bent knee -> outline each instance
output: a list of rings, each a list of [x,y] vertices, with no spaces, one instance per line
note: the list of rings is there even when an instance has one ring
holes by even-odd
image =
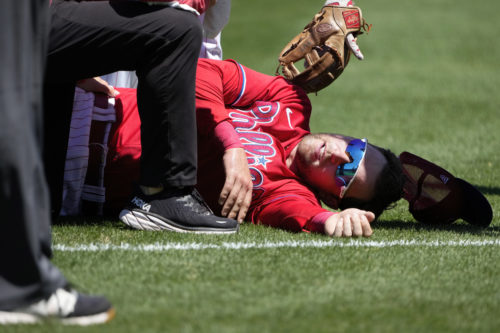
[[[203,36],[203,29],[199,17],[192,13],[182,10],[172,8],[168,8],[163,12],[164,16],[157,24],[162,25],[161,32],[157,31],[167,40],[175,40],[182,39],[189,43],[201,44]]]

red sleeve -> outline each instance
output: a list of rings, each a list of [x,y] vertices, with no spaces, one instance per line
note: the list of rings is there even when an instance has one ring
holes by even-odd
[[[196,102],[198,129],[202,134],[206,134],[222,121],[229,120],[227,108],[241,108],[250,107],[258,101],[273,102],[279,102],[294,107],[304,109],[303,112],[309,114],[310,110],[310,103],[306,93],[301,88],[290,83],[280,76],[272,76],[260,73],[245,67],[233,60],[223,60],[199,59],[196,78]]]
[[[239,80],[238,73],[234,65],[228,67],[224,61],[207,61],[207,59],[199,59],[198,64],[196,78],[196,111],[198,130],[201,135],[210,133],[217,124],[221,122],[229,119],[224,100],[224,94],[230,94],[232,89],[236,89]],[[225,86],[223,84],[223,78],[224,74],[228,77],[232,77],[234,84]]]
[[[327,219],[331,216],[335,214],[337,214],[337,212],[325,211],[317,214],[316,214],[306,226],[307,230],[320,233],[324,233],[325,225]]]
[[[216,138],[222,145],[225,150],[232,148],[244,148],[240,141],[237,133],[233,126],[227,121],[223,121],[215,127],[214,132]]]
[[[249,106],[258,101],[265,101],[269,102],[278,100],[280,98],[272,95],[276,93],[276,89],[270,89],[274,81],[280,78],[260,73],[252,70],[240,64],[233,60],[225,60],[199,59],[198,63],[196,79],[196,94],[197,104],[205,106],[208,102],[213,104],[215,113],[221,109],[214,108],[224,106],[231,107],[244,107]],[[285,82],[287,82],[281,78]]]
[[[297,195],[292,195],[280,198],[261,207],[255,217],[257,219],[254,223],[264,224],[273,227],[287,230],[295,232],[303,231],[307,232],[324,233],[324,226],[326,219],[335,213],[326,210],[319,205],[312,204],[306,201],[301,197]]]
[[[311,232],[324,233],[324,224],[328,217],[336,213],[324,209],[314,193],[308,188],[299,182],[291,179],[281,182],[273,190],[269,189],[263,190],[263,197],[257,199],[252,201],[252,205],[247,216],[253,224],[262,224],[278,228],[296,232],[302,231]],[[275,181],[272,185],[276,185]]]

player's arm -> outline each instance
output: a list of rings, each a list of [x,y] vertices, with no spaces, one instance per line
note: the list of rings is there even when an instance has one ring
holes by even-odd
[[[267,189],[263,193],[263,197],[259,199],[259,203],[254,203],[254,207],[250,214],[251,222],[258,224],[262,224],[294,232],[298,232],[302,231],[307,232],[324,233],[326,220],[335,213],[324,209],[314,194],[306,187],[296,181],[290,180],[289,182],[277,184],[276,190]]]
[[[298,232],[302,231],[323,233],[325,227],[321,223],[309,224],[315,216],[326,211],[318,204],[316,205],[305,202],[299,195],[290,193],[285,196],[280,196],[274,200],[271,198],[268,203],[264,203],[255,208],[251,215],[252,222],[258,224],[262,224],[277,228],[294,232]]]
[[[220,123],[230,119],[224,101],[224,89],[222,79],[222,69],[213,62],[208,61],[205,59],[199,59],[197,68],[195,96],[196,108],[196,113],[198,128],[198,133],[202,135],[212,134],[215,127]]]
[[[222,207],[222,215],[243,222],[251,202],[252,188],[252,182],[245,151],[234,128],[229,121],[229,115],[224,102],[225,95],[236,93],[232,89],[238,90],[238,73],[227,71],[227,75],[235,74],[234,85],[223,84],[223,61],[207,61],[200,59],[197,72],[196,89],[196,106],[198,130],[201,136],[206,135],[215,137],[217,142],[221,144],[224,149],[223,162],[225,174],[225,181],[219,197],[219,203]]]
[[[224,152],[222,157],[225,175],[224,183],[218,199],[218,204],[222,206],[221,215],[238,220],[240,223],[244,220],[251,202],[252,192],[252,180],[247,160],[247,156],[245,151],[234,128],[230,122],[225,120],[216,125],[212,133],[208,133],[207,135],[215,138],[215,144],[223,147]],[[211,145],[203,145],[203,147],[208,147]],[[216,147],[212,150],[217,151]],[[200,123],[198,119],[198,127]]]
[[[252,192],[252,182],[250,172],[247,161],[247,156],[236,132],[233,126],[227,121],[223,121],[216,126],[214,134],[218,141],[221,142],[224,148],[223,162],[225,174],[225,181],[219,197],[218,203],[222,206],[221,215],[236,219],[241,223],[244,220],[251,202]]]
[[[109,85],[106,81],[99,77],[92,78],[84,79],[77,81],[76,86],[88,92],[101,93],[105,94],[111,97],[115,97],[118,93],[113,87]]]
[[[373,213],[355,209],[349,209],[339,212],[333,212],[326,210],[306,192],[295,191],[296,194],[290,194],[286,196],[279,196],[279,199],[269,200],[269,204],[262,205],[253,212],[252,217],[254,223],[259,223],[286,230],[298,232],[299,231],[323,233],[332,237],[354,237],[363,236],[368,237],[373,233],[370,224],[375,218]]]

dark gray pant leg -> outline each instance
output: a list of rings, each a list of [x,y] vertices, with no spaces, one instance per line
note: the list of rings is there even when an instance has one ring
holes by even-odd
[[[0,309],[9,309],[26,305],[49,295],[56,289],[66,283],[64,276],[50,263],[51,247],[50,213],[47,186],[45,181],[41,157],[42,129],[42,105],[41,101],[43,72],[46,46],[48,0],[1,0],[0,5],[0,66],[1,70],[0,93],[0,209],[2,213],[0,239]]]

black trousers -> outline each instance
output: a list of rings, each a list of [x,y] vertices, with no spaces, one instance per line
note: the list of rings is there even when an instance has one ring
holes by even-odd
[[[119,70],[136,70],[139,80],[137,92],[138,106],[141,119],[141,141],[142,147],[140,184],[148,186],[164,185],[168,187],[192,186],[196,184],[196,125],[194,99],[196,66],[202,38],[201,24],[194,14],[177,9],[161,6],[150,6],[145,3],[112,1],[86,2],[64,1],[54,3],[51,7],[52,18],[47,68],[47,86],[53,89],[47,93],[49,105],[55,97],[68,100],[61,93],[77,80],[105,74]],[[62,179],[64,163],[60,146],[66,144],[69,127],[69,109],[48,105],[46,112],[46,125],[48,133],[45,158],[51,186],[59,190]],[[53,196],[54,200],[60,200],[58,196]]]
[[[201,42],[201,25],[193,14],[165,7],[150,7],[141,3],[87,2],[54,3],[51,8],[51,25],[46,82],[53,87],[67,87],[77,80],[119,70],[135,69],[139,77],[138,99],[142,125],[142,139],[143,151],[141,184],[146,185],[188,186],[196,183],[196,132],[194,108],[194,91],[196,64]],[[0,5],[0,63],[2,70],[0,85],[0,208],[2,212],[0,238],[0,309],[4,310],[26,305],[49,295],[66,283],[65,278],[50,261],[51,249],[50,208],[41,154],[43,113],[41,106],[42,79],[49,8],[47,0],[1,0]],[[72,108],[45,110],[47,136],[67,142],[67,133],[60,133],[50,125],[64,122],[70,112]],[[55,95],[72,89],[51,92]],[[46,160],[50,159],[50,152],[46,152]]]
[[[44,176],[41,154],[42,130],[42,80],[49,24],[48,0],[1,0],[0,5],[0,64],[1,68],[0,95],[0,208],[2,215],[0,226],[0,309],[9,309],[25,305],[50,295],[54,290],[66,283],[64,277],[50,261],[51,253],[51,236],[48,191]]]

